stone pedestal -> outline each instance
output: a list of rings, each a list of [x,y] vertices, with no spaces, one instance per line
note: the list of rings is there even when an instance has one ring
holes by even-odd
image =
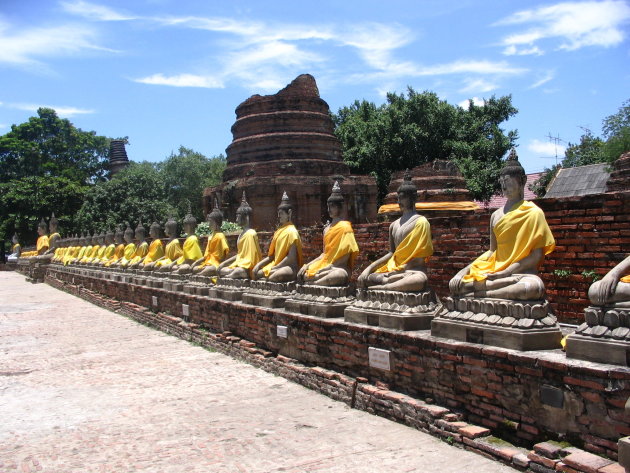
[[[279,283],[264,281],[257,281],[251,280],[250,287],[242,296],[242,302],[249,304],[269,308],[281,308],[285,306],[285,301],[290,297],[295,296],[296,282]]]
[[[228,301],[240,301],[243,295],[250,286],[250,279],[245,279],[218,278],[215,286],[209,289],[208,294],[211,297]]]
[[[431,332],[433,336],[524,351],[561,348],[562,334],[555,316],[551,313],[548,302],[544,300],[534,301],[515,301],[500,299],[453,298],[448,297],[443,300],[444,307],[438,316],[432,321]]]
[[[386,291],[374,289],[358,289],[355,302],[344,310],[344,318],[346,322],[358,323],[400,330],[427,330],[431,328],[431,322],[439,309],[439,305],[433,292],[431,291],[409,293],[405,292]]]
[[[567,357],[603,363],[630,366],[630,305],[625,304],[606,306],[591,306],[585,309],[585,322],[579,326],[575,333],[568,335],[566,349]]]
[[[333,287],[310,285],[304,285],[296,284],[296,291],[291,297],[286,300],[285,305],[287,311],[320,317],[327,318],[343,317],[345,309],[355,301],[354,288],[346,286],[342,287]]]
[[[185,293],[196,295],[204,296],[208,296],[210,288],[214,286],[215,284],[216,277],[209,277],[203,276],[195,275],[190,277],[187,284],[185,284],[183,289]]]

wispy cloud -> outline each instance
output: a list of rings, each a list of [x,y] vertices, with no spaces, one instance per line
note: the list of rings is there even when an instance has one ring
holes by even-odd
[[[67,12],[85,17],[89,19],[101,21],[124,21],[136,19],[136,17],[119,13],[108,7],[79,0],[80,1],[68,2],[62,2],[61,5]]]
[[[556,145],[555,143],[541,141],[537,139],[534,139],[528,143],[527,148],[529,150],[540,155],[547,158],[556,156],[556,152],[559,158],[563,158],[566,147],[560,144]]]
[[[534,89],[539,87],[547,83],[553,79],[554,79],[555,75],[554,71],[550,71],[540,78],[530,86],[529,85],[529,89]]]
[[[178,87],[191,87],[214,88],[223,88],[224,84],[221,80],[214,77],[190,74],[182,74],[169,76],[159,73],[142,78],[133,79],[135,82],[154,85],[162,85]]]
[[[499,87],[494,83],[481,78],[477,79],[467,79],[465,82],[466,85],[458,92],[465,93],[484,93],[491,92]]]
[[[95,113],[95,110],[89,109],[84,109],[68,106],[58,106],[41,104],[23,103],[13,103],[11,104],[6,104],[7,107],[20,110],[32,112],[36,112],[40,108],[50,108],[55,110],[59,116],[68,117],[68,118],[73,116],[87,114],[91,114]]]
[[[55,56],[67,56],[81,53],[87,50],[95,50],[112,52],[114,51],[97,45],[95,31],[86,26],[73,24],[53,27],[29,28],[10,28],[8,24],[0,21],[0,63],[25,66],[33,65],[44,66],[40,59]]]
[[[502,42],[504,55],[525,55],[532,54],[539,55],[543,53],[539,43],[545,40],[556,39],[554,49],[573,50],[588,46],[611,47],[619,44],[625,39],[624,26],[630,19],[630,6],[625,0],[604,0],[606,1],[565,2],[533,9],[520,11],[499,21],[494,25],[529,25],[528,29],[505,37]]]

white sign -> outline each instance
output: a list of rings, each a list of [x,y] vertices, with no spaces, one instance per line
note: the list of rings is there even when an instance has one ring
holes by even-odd
[[[277,328],[277,336],[281,338],[287,338],[288,336],[288,330],[287,326],[278,325]]]
[[[157,296],[152,296],[152,304],[153,306],[157,306],[158,304],[158,300]]]
[[[368,347],[369,362],[369,366],[372,367],[382,369],[387,371],[391,371],[391,351],[377,348],[373,347]]]
[[[185,304],[182,304],[182,312],[183,316],[189,316],[189,305]]]

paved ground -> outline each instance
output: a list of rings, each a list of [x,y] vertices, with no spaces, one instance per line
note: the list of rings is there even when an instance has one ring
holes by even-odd
[[[31,285],[16,273],[0,272],[0,473],[9,472],[169,472],[473,472],[510,472],[514,470],[472,453],[452,447],[418,431],[348,407],[309,390],[235,360],[150,329],[43,284]]]

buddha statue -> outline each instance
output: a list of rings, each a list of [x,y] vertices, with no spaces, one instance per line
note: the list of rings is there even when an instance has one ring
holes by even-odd
[[[121,225],[118,225],[114,235],[114,240],[115,248],[113,256],[107,261],[104,264],[105,267],[115,267],[114,265],[120,261],[123,258],[126,245],[125,244],[125,240],[124,238],[125,234],[123,230]]]
[[[43,217],[38,226],[37,233],[38,231],[38,237],[36,245],[36,254],[33,256],[39,256],[43,255],[48,251],[49,247],[49,240],[47,235],[48,231],[48,226]]]
[[[589,298],[592,304],[596,306],[613,305],[620,307],[626,307],[630,308],[630,256],[628,256],[607,273],[601,280],[597,281],[590,286],[588,293]]]
[[[175,274],[188,274],[192,272],[191,265],[203,256],[199,243],[199,239],[195,233],[197,222],[195,218],[191,213],[190,206],[189,207],[189,211],[183,221],[184,230],[187,236],[184,242],[181,256],[176,260],[172,270]]]
[[[104,232],[104,237],[103,242],[104,250],[102,255],[93,264],[100,266],[104,266],[108,261],[114,257],[116,246],[114,242],[115,235],[113,230],[109,229]]]
[[[82,263],[87,265],[91,265],[94,259],[96,258],[101,247],[101,237],[99,233],[95,230],[92,236],[91,241],[91,248],[88,252],[87,250]]]
[[[270,244],[267,256],[258,263],[253,270],[253,278],[259,280],[266,280],[270,282],[287,282],[296,280],[299,269],[302,265],[302,246],[299,234],[295,226],[292,222],[293,209],[286,192],[284,192],[278,210],[278,228],[274,233],[272,240]]]
[[[150,226],[149,233],[152,240],[151,244],[149,246],[147,254],[142,261],[138,264],[138,268],[149,271],[154,269],[156,260],[157,261],[164,256],[164,247],[161,238],[161,227],[159,223],[154,221]]]
[[[236,212],[236,221],[242,228],[242,232],[239,236],[237,243],[237,254],[221,263],[218,268],[218,272],[221,278],[238,279],[251,279],[251,272],[261,258],[261,253],[257,233],[254,229],[250,228],[250,219],[253,210],[247,201],[245,192],[243,192],[241,203]]]
[[[146,230],[142,224],[141,220],[140,220],[135,230],[135,239],[136,249],[131,259],[127,265],[127,269],[137,269],[140,264],[147,255],[148,253],[149,245],[146,240]]]
[[[504,206],[493,213],[490,220],[490,246],[489,250],[459,272],[449,283],[449,288],[452,295],[462,297],[474,296],[515,300],[539,300],[544,298],[545,292],[544,284],[538,275],[538,268],[545,256],[555,249],[555,241],[541,209],[533,203],[523,199],[526,180],[525,172],[518,160],[515,150],[513,148],[500,176],[500,182],[503,193],[507,200]]]
[[[193,263],[192,268],[193,273],[200,276],[209,277],[213,277],[218,275],[217,268],[225,258],[229,252],[229,248],[227,240],[224,234],[221,230],[223,219],[223,214],[218,207],[218,203],[215,199],[215,204],[213,209],[207,216],[207,221],[211,230],[203,256],[198,259]]]
[[[93,248],[92,252],[92,256],[86,261],[86,264],[91,265],[97,265],[103,257],[105,253],[106,248],[105,241],[105,233],[101,232],[95,235],[96,243]]]
[[[55,251],[60,245],[61,236],[58,232],[58,220],[53,212],[49,221],[49,227],[50,235],[48,236],[49,248],[44,254],[48,259],[52,259]]]
[[[80,264],[87,264],[87,261],[92,258],[94,248],[97,246],[97,235],[95,230],[91,237],[88,231],[86,238],[86,243],[87,245],[82,257],[78,262]]]
[[[8,256],[7,261],[10,262],[16,262],[17,260],[21,255],[21,247],[17,233],[14,233],[13,237],[12,238],[12,245],[11,254]]]
[[[169,241],[165,248],[165,254],[154,263],[155,269],[160,272],[167,272],[171,271],[176,262],[183,254],[182,248],[178,239],[178,228],[177,221],[171,217],[165,224],[165,233],[169,240]]]
[[[344,199],[338,182],[335,181],[331,194],[327,200],[328,212],[332,220],[324,227],[324,252],[315,259],[303,265],[298,274],[298,281],[304,284],[323,286],[342,286],[348,284],[352,268],[359,249],[354,236],[354,232],[350,222],[342,219],[344,208]]]
[[[77,259],[82,247],[82,235],[75,234],[72,240],[72,245],[69,251],[64,258],[63,264],[66,266],[74,263]]]
[[[415,205],[417,198],[417,189],[411,179],[410,173],[406,173],[403,182],[397,191],[399,205],[403,215],[389,226],[389,252],[369,265],[361,274],[357,281],[357,285],[362,288],[371,288],[388,291],[409,292],[417,292],[425,290],[427,285],[426,262],[433,253],[430,225],[426,218],[418,214],[415,209]]]
[[[124,232],[124,239],[125,245],[122,258],[112,265],[122,269],[126,267],[129,263],[133,257],[137,248],[134,241],[135,233],[131,227],[129,223],[127,223],[127,226]]]

